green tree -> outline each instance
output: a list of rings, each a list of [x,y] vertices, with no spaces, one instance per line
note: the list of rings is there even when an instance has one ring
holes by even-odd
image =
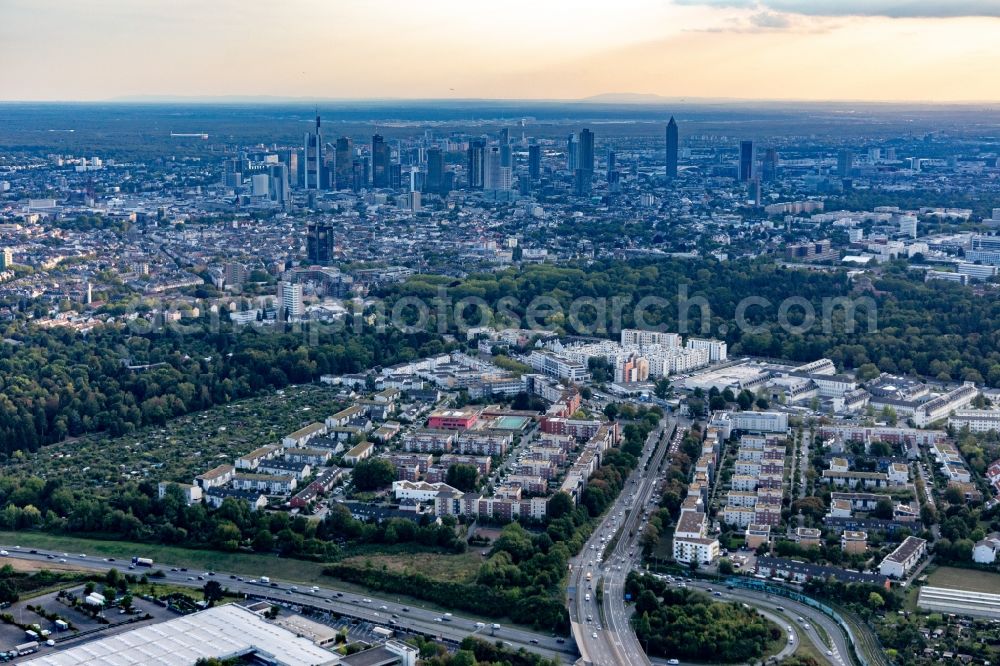
[[[382,458],[370,458],[361,461],[354,467],[352,477],[355,488],[360,491],[366,491],[373,490],[390,485],[396,478],[396,469],[389,460]]]

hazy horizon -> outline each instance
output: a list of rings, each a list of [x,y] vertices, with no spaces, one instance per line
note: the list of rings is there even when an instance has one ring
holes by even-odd
[[[950,103],[1000,102],[993,78],[1000,60],[1000,0],[863,0],[622,0],[618,3],[512,0],[500,10],[488,11],[453,0],[417,4],[380,0],[358,3],[295,0],[282,4],[220,0],[216,2],[93,0],[65,4],[55,0],[0,0],[0,54],[8,65],[0,70],[0,99],[8,101],[104,101],[145,96],[168,97],[251,96],[342,100],[415,99],[571,101],[604,94],[658,95],[669,99]]]

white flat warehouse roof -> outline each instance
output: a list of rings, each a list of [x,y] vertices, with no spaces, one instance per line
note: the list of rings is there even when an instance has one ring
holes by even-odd
[[[286,666],[333,666],[340,663],[340,657],[283,628],[267,622],[255,614],[232,603],[211,608],[171,620],[150,625],[45,655],[23,662],[35,666],[73,666],[77,665],[126,666],[190,666],[201,658],[224,658],[256,650],[277,663]]]

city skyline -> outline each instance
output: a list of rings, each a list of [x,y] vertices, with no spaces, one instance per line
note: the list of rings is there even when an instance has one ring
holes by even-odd
[[[989,0],[954,2],[798,2],[794,1],[628,0],[623,4],[549,2],[542,6],[515,0],[505,12],[486,16],[448,0],[414,6],[383,0],[358,6],[300,0],[277,11],[268,5],[224,1],[205,6],[191,2],[136,4],[107,0],[64,5],[54,1],[0,1],[0,52],[17,65],[0,71],[0,99],[8,101],[101,101],[148,96],[206,97],[231,96],[324,99],[578,99],[617,92],[673,98],[943,102],[989,101],[1000,98],[989,76],[1000,59],[1000,3]],[[374,59],[368,28],[374,24],[387,36]],[[49,46],[36,49],[40,36]]]

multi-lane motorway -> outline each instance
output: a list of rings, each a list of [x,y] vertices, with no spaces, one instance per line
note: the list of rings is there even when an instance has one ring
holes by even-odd
[[[584,547],[580,556],[573,560],[568,599],[573,632],[584,664],[596,666],[650,666],[651,662],[636,637],[624,599],[624,585],[629,572],[639,565],[639,543],[644,523],[644,513],[655,494],[664,462],[678,450],[686,425],[667,418],[648,438],[639,464],[630,477],[616,502]],[[722,595],[724,601],[737,601],[752,606],[785,630],[790,639],[780,656],[792,653],[804,639],[814,644],[822,657],[833,666],[849,666],[851,653],[841,628],[830,618],[816,609],[787,599],[771,598],[768,594],[742,589],[718,591],[708,584],[705,591]],[[612,551],[604,559],[605,541],[617,534],[618,539]],[[834,642],[828,646],[823,633]],[[602,593],[598,602],[597,589]]]
[[[329,586],[317,587],[270,579],[268,584],[244,575],[231,574],[227,572],[189,571],[164,563],[156,562],[153,569],[164,572],[164,578],[153,578],[153,582],[200,588],[209,580],[217,580],[224,588],[256,598],[296,605],[313,607],[384,626],[397,626],[407,630],[458,642],[474,633],[489,641],[501,641],[514,648],[524,648],[564,663],[572,663],[577,657],[572,640],[533,632],[505,625],[494,631],[492,621],[454,613],[448,614],[418,605],[410,605],[394,600],[344,591]],[[24,547],[0,545],[0,549],[8,552],[6,556],[45,563],[53,561],[103,571],[114,568],[123,572],[136,574],[149,573],[148,569],[131,570],[129,561],[116,561],[80,554],[52,552]]]
[[[570,562],[573,569],[568,590],[568,602],[573,634],[584,663],[601,666],[613,664],[627,666],[634,664],[645,666],[650,664],[631,627],[623,596],[624,582],[635,561],[643,512],[656,487],[658,472],[670,447],[661,445],[665,432],[672,433],[677,425],[674,419],[666,418],[649,434],[637,467],[626,481],[625,486],[616,501],[577,557]],[[618,534],[618,539],[611,553],[604,559],[605,543]],[[670,438],[670,445],[675,447],[678,435]],[[598,604],[598,588],[602,598]]]

